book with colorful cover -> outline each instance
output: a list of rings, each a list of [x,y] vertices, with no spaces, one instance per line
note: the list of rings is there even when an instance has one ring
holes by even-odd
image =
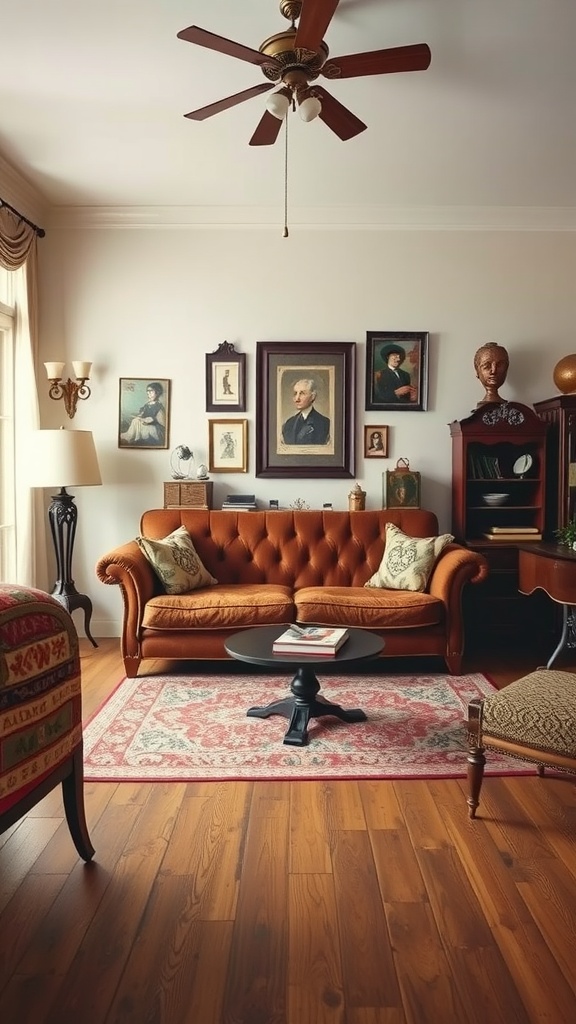
[[[347,628],[313,626],[305,627],[292,625],[273,642],[273,653],[277,653],[321,655],[334,655],[350,635]]]

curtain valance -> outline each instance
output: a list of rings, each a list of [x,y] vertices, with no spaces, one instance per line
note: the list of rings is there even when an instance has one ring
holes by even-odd
[[[37,235],[43,236],[44,232],[0,200],[0,265],[9,270],[16,270],[24,264],[32,249]]]

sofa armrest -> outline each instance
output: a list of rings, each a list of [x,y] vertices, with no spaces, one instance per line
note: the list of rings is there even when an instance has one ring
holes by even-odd
[[[468,583],[479,584],[488,577],[489,569],[488,562],[484,556],[472,550],[456,544],[449,544],[442,552],[431,575],[428,588],[431,595],[441,600],[445,607],[447,634],[447,656],[461,656],[464,648],[464,627],[462,615],[462,597],[464,586]]]
[[[122,593],[124,609],[121,642],[122,654],[125,660],[129,658],[140,660],[140,631],[146,602],[156,593],[156,577],[150,564],[135,541],[131,541],[113,550],[99,559],[96,566],[96,573],[101,582],[110,585],[119,585]]]

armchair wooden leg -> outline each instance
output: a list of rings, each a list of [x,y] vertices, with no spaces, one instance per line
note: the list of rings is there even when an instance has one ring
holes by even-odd
[[[75,752],[72,759],[72,770],[62,781],[62,792],[66,818],[72,839],[79,854],[85,861],[90,861],[94,855],[95,851],[90,840],[85,816],[83,766],[83,751],[81,745]]]
[[[470,746],[469,750],[467,775],[468,781],[468,793],[467,802],[469,810],[469,818],[474,819],[476,815],[476,810],[479,804],[479,797],[482,784],[486,760],[483,747]]]

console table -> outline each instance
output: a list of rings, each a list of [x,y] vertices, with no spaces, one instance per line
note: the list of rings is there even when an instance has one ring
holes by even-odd
[[[531,594],[537,589],[542,589],[554,601],[562,605],[562,631],[559,643],[546,664],[548,670],[564,648],[576,647],[576,623],[575,619],[576,591],[576,552],[567,546],[550,543],[532,543],[518,546],[519,558],[519,567],[518,590],[524,594]]]

